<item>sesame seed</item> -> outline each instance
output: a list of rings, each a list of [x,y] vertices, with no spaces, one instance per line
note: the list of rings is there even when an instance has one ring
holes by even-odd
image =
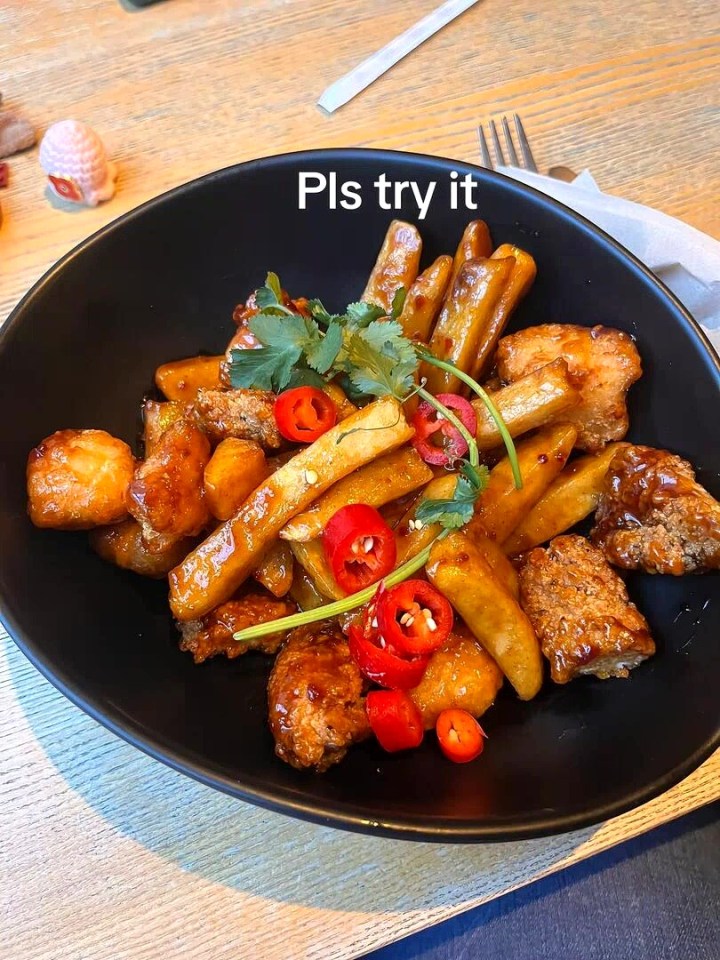
[[[373,617],[371,621],[371,625],[374,629],[378,627],[378,621],[377,617]]]
[[[408,528],[411,532],[412,531],[416,529],[416,523],[414,519],[410,519],[408,523]]]
[[[305,479],[307,483],[311,485],[315,484],[318,480],[318,474],[313,470],[305,470]]]
[[[423,521],[419,520],[414,521],[415,525],[415,529],[417,530],[421,530],[424,526]]]
[[[404,626],[412,626],[414,622],[414,618],[411,614],[406,612],[402,616],[400,619],[400,624]]]
[[[437,629],[437,625],[433,618],[429,617],[427,620],[427,626],[430,631],[434,633]]]
[[[374,543],[374,538],[370,536],[365,538],[363,542],[363,549],[365,553],[369,553],[373,549]]]

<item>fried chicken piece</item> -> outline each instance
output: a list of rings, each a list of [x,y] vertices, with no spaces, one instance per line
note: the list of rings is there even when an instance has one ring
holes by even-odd
[[[143,539],[142,526],[134,519],[130,518],[117,524],[93,529],[89,535],[90,546],[104,560],[122,568],[130,570],[140,575],[158,579],[163,577],[193,549],[195,542],[192,538],[168,541],[159,549],[150,550]]]
[[[547,548],[536,548],[530,551],[520,573],[521,603],[541,643],[543,653],[550,662],[552,680],[561,685],[579,675],[592,674],[602,679],[628,676],[630,670],[655,652],[655,645],[644,617],[629,599],[624,583],[608,564],[600,550],[579,535],[565,535],[554,538]]]
[[[270,391],[248,389],[226,390],[217,390],[200,388],[194,406],[197,422],[214,443],[230,437],[255,441],[266,449],[278,449],[282,441],[273,413],[275,395]]]
[[[151,551],[155,548],[159,551],[167,549],[173,541],[199,534],[210,520],[210,514],[204,498],[203,477],[205,468],[210,458],[210,445],[204,433],[191,421],[183,419],[173,423],[163,432],[150,456],[138,466],[127,493],[127,507],[130,513],[141,525],[145,542]]]
[[[478,643],[464,624],[457,624],[441,648],[432,654],[420,684],[408,693],[421,713],[425,730],[434,728],[438,716],[444,709],[457,708],[466,710],[475,717],[479,717],[492,705],[503,682],[503,674],[493,659]]]
[[[240,642],[233,639],[233,634],[245,628],[291,615],[297,611],[295,604],[263,594],[250,593],[240,599],[229,601],[217,607],[200,620],[188,621],[176,624],[182,635],[179,649],[191,653],[197,665],[210,657],[223,654],[232,660],[252,649],[274,655],[287,633],[281,632],[246,642]]]
[[[135,461],[129,446],[103,430],[91,429],[81,430],[70,429],[58,431],[46,438],[29,453],[27,465],[28,512],[31,520],[38,527],[66,530],[80,530],[114,523],[127,517],[126,493],[133,476]]]
[[[293,630],[277,656],[268,685],[269,721],[276,745],[276,755],[297,769],[312,768],[321,773],[342,759],[350,745],[368,736],[370,731],[365,709],[364,697],[366,686],[358,667],[350,655],[347,641],[334,622],[325,622]]]
[[[703,570],[720,568],[720,504],[696,481],[693,468],[687,461],[667,451],[639,445],[630,445],[618,451],[611,462],[596,513],[591,538],[603,551],[610,562],[625,569],[641,569],[649,573],[680,575]]]
[[[561,324],[544,324],[521,330],[500,340],[496,355],[497,373],[505,383],[511,383],[562,356],[568,364],[570,375],[575,379],[580,390],[580,404],[563,413],[563,419],[575,424],[579,431],[577,448],[593,452],[599,450],[609,441],[623,439],[629,426],[626,402],[627,389],[642,375],[641,360],[632,338],[624,332],[602,326],[590,328]]]

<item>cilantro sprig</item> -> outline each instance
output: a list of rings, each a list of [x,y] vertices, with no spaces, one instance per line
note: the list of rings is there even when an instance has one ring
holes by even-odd
[[[305,383],[317,385],[338,377],[354,400],[392,396],[403,402],[414,390],[443,414],[466,439],[471,465],[478,465],[477,446],[457,418],[416,382],[420,359],[456,376],[482,400],[496,424],[507,449],[516,487],[523,486],[513,441],[503,420],[488,394],[473,378],[446,361],[438,359],[427,348],[406,338],[398,319],[404,307],[406,292],[401,286],[393,297],[390,314],[377,304],[362,302],[350,303],[343,314],[331,314],[318,298],[307,302],[307,315],[287,307],[278,275],[270,271],[263,286],[256,291],[257,312],[249,322],[249,328],[261,344],[255,350],[231,350],[230,378],[232,386],[265,389],[276,392]]]
[[[479,464],[478,443],[455,414],[417,382],[421,359],[457,376],[480,397],[498,426],[506,446],[518,488],[522,484],[513,441],[492,400],[479,384],[453,365],[435,358],[427,349],[405,337],[398,319],[404,307],[405,290],[401,287],[393,298],[390,313],[375,304],[362,302],[350,303],[343,314],[331,314],[319,299],[307,301],[307,314],[286,307],[278,275],[269,272],[264,286],[255,293],[258,311],[248,323],[251,331],[261,344],[257,349],[231,351],[230,378],[233,386],[279,391],[303,383],[323,384],[338,377],[355,400],[392,396],[403,402],[414,392],[429,403],[459,431],[468,445],[468,459],[460,461],[456,485],[451,498],[422,501],[415,517],[424,524],[440,524],[441,531],[432,543],[384,579],[387,586],[401,582],[426,564],[433,543],[471,520],[476,501],[488,482],[488,468]],[[286,630],[351,611],[369,601],[377,588],[375,584],[353,595],[312,610],[238,631],[233,638],[242,642],[282,630]]]
[[[421,502],[415,512],[415,519],[426,525],[439,524],[446,530],[458,529],[468,523],[472,518],[476,502],[480,494],[487,486],[489,471],[485,465],[476,467],[465,461],[461,466],[453,496],[449,498],[428,499]]]
[[[403,334],[397,319],[404,303],[404,290],[399,289],[393,300],[390,320],[386,320],[386,311],[377,305],[363,302],[350,303],[343,314],[330,314],[319,299],[308,301],[309,317],[292,310],[284,304],[282,288],[277,274],[270,272],[264,285],[255,293],[258,311],[249,321],[249,329],[261,344],[256,350],[231,350],[230,379],[233,387],[264,389],[279,392],[299,382],[317,382],[317,377],[331,378],[340,375],[346,378],[356,399],[391,395],[401,399],[407,396],[413,385],[418,359],[413,345]]]

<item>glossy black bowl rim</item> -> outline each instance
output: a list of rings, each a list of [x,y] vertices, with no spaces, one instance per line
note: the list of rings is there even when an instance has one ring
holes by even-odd
[[[267,791],[261,785],[242,783],[206,768],[200,759],[189,758],[151,736],[120,711],[92,696],[78,693],[61,669],[52,669],[44,662],[42,651],[15,620],[3,600],[3,620],[12,639],[42,675],[71,702],[122,739],[171,768],[224,793],[271,810],[327,826],[396,839],[442,842],[470,842],[509,841],[562,833],[586,827],[617,816],[658,796],[689,775],[720,746],[720,728],[680,764],[633,793],[575,814],[529,816],[524,820],[488,822],[446,820],[439,818],[430,823],[424,818],[398,816],[371,820],[353,811],[351,805],[302,801],[296,792]],[[152,209],[203,184],[222,179],[238,171],[284,165],[289,161],[312,163],[327,160],[401,160],[470,173],[485,179],[501,181],[505,188],[520,195],[528,194],[607,246],[628,263],[639,276],[660,292],[674,311],[678,322],[703,346],[720,390],[720,359],[698,323],[664,284],[633,254],[589,220],[553,198],[521,182],[470,163],[425,154],[365,148],[331,148],[283,153],[231,165],[187,182],[139,205],[88,236],[52,266],[31,288],[14,309],[0,331],[0,352],[30,303],[55,276],[103,236],[123,228],[124,224]]]

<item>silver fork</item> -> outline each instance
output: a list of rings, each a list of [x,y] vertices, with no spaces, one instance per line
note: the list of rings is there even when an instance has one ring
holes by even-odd
[[[529,142],[519,115],[515,113],[513,118],[520,156],[519,157],[513,139],[507,117],[503,116],[500,122],[502,128],[508,156],[506,161],[495,121],[490,119],[488,126],[495,159],[494,163],[491,156],[487,138],[482,123],[478,127],[478,133],[482,166],[492,170],[501,165],[510,165],[523,168],[537,173],[538,169]],[[573,170],[564,166],[552,166],[547,173],[552,177],[569,182],[575,179],[577,175]]]

